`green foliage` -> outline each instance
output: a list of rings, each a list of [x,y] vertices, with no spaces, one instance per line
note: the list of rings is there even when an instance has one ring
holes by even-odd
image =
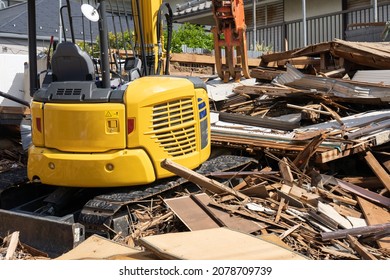
[[[172,35],[171,52],[176,53],[182,53],[182,45],[186,45],[187,47],[194,48],[201,48],[206,49],[211,51],[214,47],[213,39],[213,35],[205,31],[200,25],[196,25],[188,23],[184,23],[184,24],[180,26],[178,30],[174,30]],[[167,38],[166,34],[164,38]]]
[[[132,48],[131,43],[134,42],[134,33],[131,31],[125,31],[123,34],[123,36],[121,32],[118,32],[115,37],[115,33],[109,32],[108,36],[108,40],[109,48],[112,49],[124,49],[129,50]],[[85,50],[87,53],[93,57],[99,57],[100,55],[99,47],[100,45],[100,40],[99,36],[98,36],[95,43],[91,44],[90,42],[86,42],[84,43],[83,41],[77,42],[81,49]]]
[[[131,49],[131,47],[130,43],[134,41],[134,36],[133,32],[126,31],[122,33],[120,32],[117,33],[115,37],[115,34],[111,32],[109,32],[109,47],[113,49],[127,49],[127,50]]]

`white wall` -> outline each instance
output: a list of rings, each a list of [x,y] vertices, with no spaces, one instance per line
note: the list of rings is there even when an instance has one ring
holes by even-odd
[[[24,71],[25,67],[24,63],[28,61],[28,55],[12,54],[0,54],[0,91],[7,93],[21,99],[24,99]],[[22,106],[19,104],[4,98],[0,96],[0,106]]]
[[[306,9],[307,17],[311,17],[329,13],[337,12],[342,11],[342,0],[306,0]],[[284,0],[285,17],[285,21],[290,21],[295,20],[302,19],[302,0]]]

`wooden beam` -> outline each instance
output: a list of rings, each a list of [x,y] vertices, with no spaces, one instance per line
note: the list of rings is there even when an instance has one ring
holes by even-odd
[[[373,154],[369,151],[367,151],[365,157],[365,159],[368,164],[372,170],[377,176],[389,192],[390,190],[390,176],[389,174],[376,159]]]
[[[357,198],[358,202],[368,225],[373,226],[379,224],[390,223],[390,216],[389,212],[382,208],[362,198],[358,197]],[[386,237],[376,241],[379,247],[381,248],[385,248],[390,249],[390,237]]]
[[[195,183],[211,192],[219,194],[223,193],[227,193],[235,196],[243,200],[249,200],[249,197],[220,183],[219,182],[202,175],[192,170],[172,161],[168,159],[163,160],[160,166],[175,174],[184,178],[191,182]]]

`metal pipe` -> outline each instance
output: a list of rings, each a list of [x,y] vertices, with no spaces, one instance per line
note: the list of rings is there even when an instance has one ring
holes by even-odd
[[[303,46],[304,48],[307,44],[307,23],[306,6],[306,0],[302,0],[302,6],[303,22]]]
[[[256,1],[258,0],[253,0],[253,51],[257,50],[256,49],[257,38],[256,33],[256,24],[257,26],[256,17]]]
[[[141,56],[142,61],[143,65],[143,70],[144,76],[146,76],[148,75],[147,66],[148,68],[147,62],[145,44],[144,39],[143,28],[143,24],[141,16],[140,5],[139,0],[135,0],[136,6],[138,18],[139,31],[140,41],[141,46],[140,47],[142,55]]]
[[[23,105],[29,107],[30,107],[30,103],[24,100],[11,95],[3,92],[1,90],[0,92],[0,96],[1,96],[8,99]]]
[[[110,70],[108,48],[108,36],[107,32],[108,28],[107,29],[106,9],[106,5],[105,0],[100,0],[99,11],[100,9],[99,15],[100,13],[99,26],[100,45],[101,53],[101,63],[102,83],[102,87],[105,88],[110,88]]]
[[[390,127],[390,120],[385,120],[387,121],[377,122],[379,123],[374,123],[368,127],[362,128],[354,132],[344,135],[344,139],[349,140],[355,139],[362,136],[366,135],[372,132],[379,131],[387,128]]]
[[[29,57],[29,74],[30,92],[30,96],[33,96],[35,91],[38,89],[37,57],[37,53],[36,30],[36,8],[34,0],[28,0],[28,33],[29,53],[28,51]]]
[[[377,22],[378,22],[378,4],[377,0],[374,0],[374,21]]]
[[[73,21],[71,11],[71,7],[70,0],[67,0],[68,14],[70,28],[71,34],[72,42],[75,43],[75,39],[73,25]]]
[[[61,14],[62,0],[59,0],[59,11],[58,9],[59,13],[59,36],[58,43],[61,43],[62,41],[62,29],[63,27]]]

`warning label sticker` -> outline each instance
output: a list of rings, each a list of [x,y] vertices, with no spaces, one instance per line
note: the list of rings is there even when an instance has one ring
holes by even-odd
[[[117,117],[119,116],[119,112],[117,111],[105,111],[105,116],[106,118]]]

